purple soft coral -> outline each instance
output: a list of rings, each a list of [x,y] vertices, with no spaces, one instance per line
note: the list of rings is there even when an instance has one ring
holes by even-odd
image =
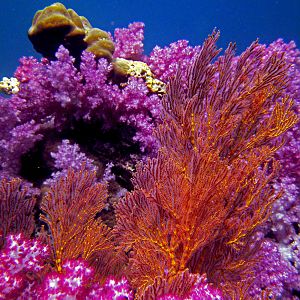
[[[265,240],[262,245],[261,251],[257,254],[263,259],[263,264],[258,264],[255,268],[255,273],[256,277],[252,286],[249,291],[250,299],[261,299],[262,292],[266,290],[270,296],[277,298],[278,297],[287,297],[285,299],[293,299],[291,295],[292,289],[300,289],[300,276],[295,269],[282,256],[278,250],[276,244],[269,240]]]
[[[172,76],[174,76],[179,66],[181,70],[185,71],[193,58],[200,50],[202,48],[199,46],[193,47],[188,44],[188,41],[184,40],[179,40],[179,41],[172,43],[167,47],[162,48],[158,46],[155,47],[151,53],[147,61],[155,75],[158,78],[164,82],[168,82]]]
[[[54,167],[59,171],[52,173],[52,178],[45,181],[44,184],[48,184],[48,185],[52,184],[56,181],[62,176],[66,176],[70,167],[77,171],[81,169],[84,165],[85,169],[91,171],[97,171],[97,167],[93,164],[93,160],[87,158],[85,154],[81,152],[79,146],[76,144],[70,144],[70,140],[63,140],[61,145],[59,145],[56,152],[52,152],[50,153],[54,161]]]
[[[300,176],[300,122],[285,134],[287,143],[278,151],[277,156],[282,166],[278,180],[273,185],[277,191],[283,190],[284,194],[278,201],[274,203],[273,212],[265,229],[273,238],[286,264],[282,264],[282,268],[286,267],[286,273],[289,274],[300,272],[300,241],[299,236],[300,222],[300,192],[299,188]],[[288,76],[289,80],[285,91],[285,95],[294,99],[294,110],[300,118],[300,52],[296,47],[295,42],[284,43],[282,39],[279,39],[266,48],[266,57],[272,53],[283,54],[289,67],[288,70]],[[298,275],[296,284],[293,280],[295,290],[300,288],[300,278]],[[283,294],[287,294],[292,288],[286,289],[284,284]]]
[[[150,95],[144,80],[131,78],[122,87],[113,83],[109,78],[111,67],[104,58],[96,62],[92,53],[83,53],[81,65],[78,71],[74,65],[74,60],[69,54],[67,50],[61,46],[56,54],[57,61],[49,62],[44,59],[40,62],[32,58],[22,58],[20,66],[16,72],[16,76],[21,83],[20,91],[17,95],[13,95],[10,100],[1,99],[4,109],[12,108],[13,117],[10,126],[1,126],[1,152],[5,152],[1,157],[2,171],[8,171],[14,174],[18,174],[20,168],[19,163],[21,156],[32,148],[36,141],[41,140],[49,130],[63,131],[74,126],[74,121],[82,120],[88,123],[91,119],[100,121],[103,125],[99,130],[107,130],[120,124],[124,123],[134,129],[135,133],[134,140],[138,142],[142,151],[155,152],[155,140],[152,133],[160,111],[160,98],[154,94]],[[1,115],[1,119],[5,124],[5,117]]]

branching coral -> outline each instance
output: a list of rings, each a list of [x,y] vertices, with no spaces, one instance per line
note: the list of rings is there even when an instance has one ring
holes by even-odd
[[[33,216],[33,211],[36,200],[34,196],[30,190],[30,187],[24,182],[21,179],[15,178],[8,180],[4,178],[0,182],[0,248],[4,245],[5,239],[8,234],[16,233],[21,233],[28,237],[33,233],[35,226]]]
[[[96,183],[95,173],[87,171],[83,168],[79,171],[70,170],[65,178],[58,179],[56,183],[50,187],[48,191],[42,200],[41,207],[43,213],[40,218],[43,221],[48,225],[50,233],[49,244],[52,245],[52,257],[58,271],[62,271],[62,263],[68,259],[73,259],[82,258],[94,264],[102,264],[102,275],[105,276],[105,269],[109,269],[108,265],[112,265],[112,261],[108,261],[109,257],[112,260],[113,245],[111,231],[100,219],[96,219],[96,214],[104,208],[107,195],[106,185],[100,183]]]
[[[234,64],[234,46],[230,45],[223,56],[212,65],[212,61],[219,53],[215,45],[219,33],[214,32],[205,42],[201,50],[187,71],[187,89],[182,84],[183,75],[180,70],[170,83],[169,90],[163,102],[163,124],[158,127],[156,135],[162,145],[158,157],[138,166],[134,181],[135,190],[126,196],[120,203],[117,209],[117,222],[116,231],[120,236],[121,246],[131,253],[128,270],[133,286],[137,288],[137,295],[142,296],[148,286],[152,286],[157,278],[169,278],[188,268],[193,272],[206,273],[209,281],[221,286],[232,299],[245,295],[244,280],[249,280],[249,272],[257,246],[251,237],[258,226],[265,222],[270,212],[270,206],[281,194],[275,194],[270,184],[277,174],[278,164],[272,157],[281,144],[272,142],[292,126],[297,120],[291,109],[291,102],[285,98],[279,101],[285,81],[286,67],[282,58],[273,54],[261,68],[253,68],[261,59],[264,53],[257,43],[251,45]],[[277,100],[275,107],[271,109],[272,103]]]
[[[190,300],[219,300],[223,299],[222,293],[211,285],[207,283],[207,279],[204,275],[200,276],[201,275],[192,274],[187,270],[180,272],[175,276],[168,277],[168,275],[164,278],[157,277],[154,282],[154,284],[146,288],[146,289],[142,296],[137,299],[148,300]]]

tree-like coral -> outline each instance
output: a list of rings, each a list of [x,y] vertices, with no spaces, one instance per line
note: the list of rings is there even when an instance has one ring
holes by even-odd
[[[28,237],[33,233],[35,225],[33,215],[33,211],[36,200],[31,191],[30,186],[18,178],[13,178],[10,180],[3,178],[0,182],[0,248],[4,245],[5,239],[8,234],[17,233],[15,234],[21,233]]]
[[[158,277],[155,278],[154,283],[146,288],[142,296],[137,299],[146,300],[212,300],[219,300],[223,299],[222,292],[218,289],[207,283],[207,279],[204,275],[200,276],[199,274],[191,274],[188,270],[184,270],[186,271],[179,272],[174,276],[165,276],[164,278]]]
[[[51,186],[42,200],[41,207],[43,213],[40,218],[43,221],[48,225],[50,233],[49,242],[52,252],[52,258],[59,273],[62,269],[62,263],[68,259],[73,259],[82,258],[88,261],[96,267],[103,266],[101,275],[105,276],[108,266],[112,268],[112,262],[107,261],[112,258],[113,245],[111,231],[101,220],[100,218],[96,218],[96,214],[104,208],[107,195],[107,190],[105,184],[100,183],[96,183],[96,179],[95,172],[88,171],[83,168],[79,171],[69,170],[67,176],[58,179],[56,183]]]
[[[251,272],[254,262],[258,260],[254,256],[259,246],[253,237],[256,228],[267,220],[272,203],[281,195],[275,193],[270,184],[277,174],[279,165],[273,158],[274,154],[283,143],[278,137],[296,123],[297,119],[292,110],[292,102],[287,98],[281,97],[285,83],[287,67],[282,56],[273,54],[262,64],[264,49],[254,42],[235,62],[234,57],[234,45],[230,45],[223,56],[214,61],[220,51],[214,46],[219,34],[215,31],[206,41],[185,75],[180,69],[170,82],[168,92],[163,101],[163,122],[155,132],[161,146],[158,157],[139,164],[133,181],[135,189],[122,200],[117,208],[117,219],[116,232],[119,236],[121,247],[130,252],[128,274],[139,298],[158,278],[171,280],[187,268],[192,272],[207,274],[208,281],[218,285],[232,299],[243,299],[251,282]],[[182,290],[178,290],[177,295],[182,296]],[[187,83],[182,82],[187,78]]]

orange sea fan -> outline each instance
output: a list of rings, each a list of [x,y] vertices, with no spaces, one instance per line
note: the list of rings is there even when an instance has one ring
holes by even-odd
[[[13,178],[9,180],[4,178],[0,182],[0,249],[4,245],[5,239],[8,234],[17,233],[21,233],[28,237],[33,233],[34,229],[34,222],[33,211],[36,200],[34,196],[28,195],[29,188],[21,179],[17,178]]]
[[[157,278],[171,278],[186,270],[201,274],[206,273],[209,281],[222,288],[229,295],[246,293],[235,287],[246,287],[258,245],[253,238],[253,233],[268,217],[272,203],[280,196],[275,194],[269,183],[276,177],[279,166],[273,158],[273,154],[283,143],[278,137],[296,123],[297,119],[291,109],[292,103],[288,98],[281,99],[286,80],[286,67],[282,57],[274,55],[262,64],[263,50],[256,41],[236,60],[234,56],[234,45],[230,45],[223,56],[213,61],[220,52],[214,45],[220,33],[214,32],[205,42],[201,50],[187,71],[187,77],[179,72],[170,82],[167,94],[163,100],[163,121],[156,131],[156,135],[161,144],[161,148],[157,157],[139,165],[133,181],[135,189],[124,198],[117,207],[117,223],[115,231],[119,238],[121,247],[129,253],[128,273],[132,283],[137,289],[137,298],[142,297],[145,291],[156,282]],[[186,83],[182,78],[188,78]]]
[[[82,258],[88,260],[97,270],[101,264],[101,275],[104,276],[113,268],[113,250],[114,248],[111,231],[100,219],[96,219],[96,213],[100,212],[104,207],[107,196],[107,189],[105,184],[100,183],[96,183],[96,176],[93,172],[87,171],[83,169],[77,172],[71,169],[68,172],[67,176],[61,178],[53,185],[42,199],[41,208],[43,213],[39,218],[48,225],[50,233],[49,239],[49,243],[52,247],[52,257],[58,271],[61,271],[62,262],[67,259],[76,258]]]

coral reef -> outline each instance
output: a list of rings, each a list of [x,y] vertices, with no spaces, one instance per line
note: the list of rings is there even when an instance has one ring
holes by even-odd
[[[113,34],[92,27],[88,20],[58,2],[36,13],[28,36],[36,49],[44,58],[22,57],[13,79],[0,81],[0,90],[8,95],[0,99],[0,299],[158,299],[162,300],[263,299],[296,299],[300,294],[300,238],[299,156],[300,52],[293,42],[286,44],[280,39],[268,46],[254,42],[240,55],[236,57],[234,44],[230,44],[222,56],[216,45],[219,33],[215,30],[201,46],[192,47],[183,39],[163,48],[156,46],[148,57],[143,51],[144,23],[134,22],[126,28],[117,28]]]

